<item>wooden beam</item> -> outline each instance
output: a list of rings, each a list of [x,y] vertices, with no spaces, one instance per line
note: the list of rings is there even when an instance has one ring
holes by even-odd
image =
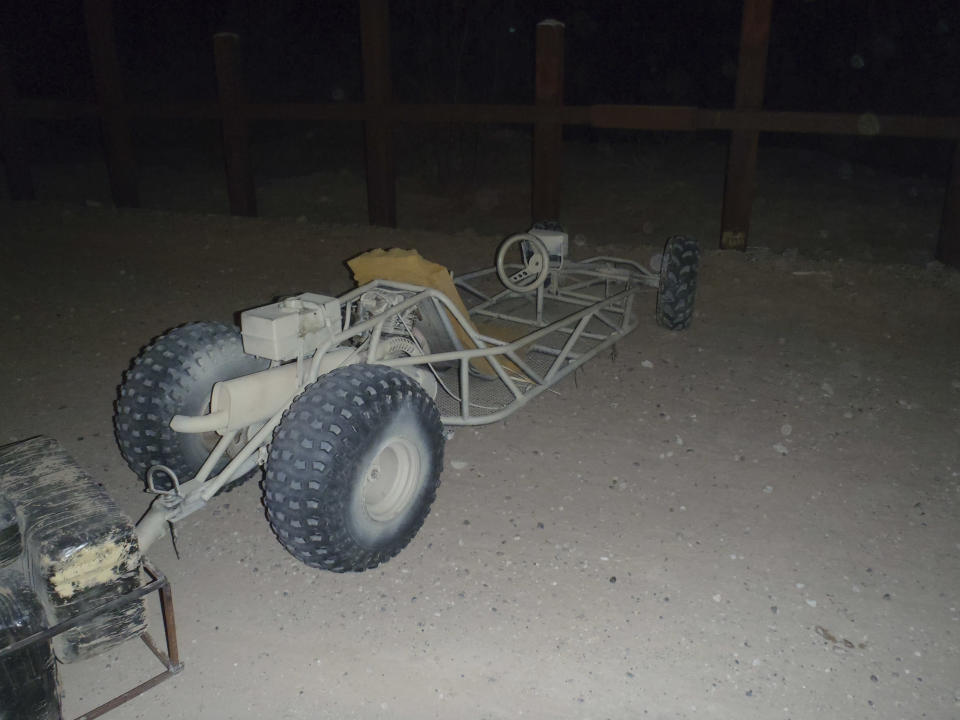
[[[756,163],[759,132],[753,130],[732,131],[728,157],[721,224],[720,248],[741,250],[746,249],[756,177]],[[764,85],[772,6],[772,0],[744,0],[735,102],[736,109],[760,109],[763,103]]]
[[[775,112],[757,110],[701,110],[697,111],[698,129],[725,129],[780,133],[799,133],[853,135],[872,137],[955,138],[960,137],[960,116],[930,116],[857,114],[849,113]]]
[[[592,127],[645,130],[666,130],[695,131],[700,129],[701,115],[703,111],[691,106],[649,106],[627,105],[595,105],[589,107],[589,120]]]
[[[534,125],[533,142],[532,218],[533,222],[558,219],[560,212],[562,162],[562,141],[563,123],[558,120],[537,120]],[[545,20],[538,23],[536,31],[536,68],[535,105],[539,110],[560,108],[563,104],[564,56],[564,25],[557,20]]]
[[[389,0],[360,0],[362,55],[365,100],[367,108],[365,127],[366,176],[369,222],[374,225],[396,227],[396,200],[393,125],[387,110],[392,98],[389,27]]]
[[[91,62],[97,96],[106,157],[106,161],[113,202],[117,207],[138,207],[139,203],[136,162],[124,99],[123,85],[116,47],[112,0],[84,0],[85,21]]]
[[[936,256],[941,261],[949,265],[960,268],[960,141],[954,141],[952,167],[946,190]]]
[[[221,118],[225,165],[230,211],[231,215],[256,216],[257,210],[255,186],[250,153],[249,134],[245,103],[245,94],[239,46],[239,36],[233,33],[216,33],[213,39]]]
[[[35,192],[26,151],[22,119],[14,114],[11,109],[15,103],[17,96],[9,54],[4,46],[0,46],[0,159],[3,163],[10,197],[16,201],[29,201],[35,199]]]
[[[490,123],[528,125],[541,121],[554,121],[569,125],[645,130],[690,131],[705,130],[751,130],[760,132],[853,135],[875,137],[960,138],[960,116],[875,115],[870,113],[773,112],[760,110],[704,109],[690,106],[607,105],[544,107],[532,105],[457,104],[391,104],[382,111],[395,123]],[[271,103],[245,104],[247,121],[263,120],[365,121],[369,114],[364,103]],[[9,104],[10,115],[22,119],[99,118],[99,108],[95,103],[34,98],[16,98]],[[127,103],[128,116],[132,118],[208,119],[220,120],[222,114],[218,101],[143,101]]]

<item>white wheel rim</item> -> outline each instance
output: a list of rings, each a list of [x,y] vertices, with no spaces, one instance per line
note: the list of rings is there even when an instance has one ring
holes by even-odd
[[[404,438],[393,438],[383,446],[366,470],[361,490],[361,497],[364,510],[371,519],[384,523],[392,521],[404,513],[410,506],[420,485],[421,471],[420,455],[415,445]]]

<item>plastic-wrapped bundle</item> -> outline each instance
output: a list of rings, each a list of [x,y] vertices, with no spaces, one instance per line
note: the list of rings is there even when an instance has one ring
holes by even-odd
[[[18,559],[22,551],[22,544],[21,535],[14,505],[8,499],[0,494],[0,568],[10,565]]]
[[[140,586],[140,555],[136,533],[132,523],[116,504],[69,456],[59,443],[51,438],[39,437],[0,449],[0,492],[14,504],[20,517],[24,550],[21,561],[29,582],[39,597],[50,626],[97,607]],[[62,662],[70,662],[98,654],[129,638],[139,635],[145,629],[144,602],[140,600],[107,612],[56,637],[53,648]]]
[[[56,664],[49,640],[30,645],[0,660],[0,720],[57,720],[61,717]],[[38,599],[21,572],[11,568],[0,569],[0,649],[46,628],[44,613]]]

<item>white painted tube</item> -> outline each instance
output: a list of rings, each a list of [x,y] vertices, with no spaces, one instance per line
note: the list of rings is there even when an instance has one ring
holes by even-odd
[[[137,524],[136,529],[140,552],[145,554],[152,544],[164,536],[168,530],[168,521],[171,511],[162,504],[161,498],[157,496],[152,503],[148,511]]]
[[[217,429],[222,432],[239,430],[268,419],[288,405],[298,391],[297,372],[297,363],[291,363],[249,375],[215,384],[213,388],[211,402],[211,415],[226,415],[226,424]]]
[[[226,412],[223,411],[200,416],[191,416],[175,415],[170,422],[170,426],[175,432],[182,433],[203,433],[224,430],[228,421],[228,417]]]
[[[240,430],[264,422],[286,407],[301,390],[298,380],[297,363],[290,363],[241,377],[216,383],[213,388],[211,398],[211,413],[200,416],[175,416],[171,422],[171,428],[177,432],[190,433],[217,432],[223,434]],[[324,354],[318,365],[320,376],[338,367],[357,362],[363,356],[354,348],[338,348]],[[431,396],[436,396],[436,381],[426,370],[415,368],[399,368],[424,385]]]

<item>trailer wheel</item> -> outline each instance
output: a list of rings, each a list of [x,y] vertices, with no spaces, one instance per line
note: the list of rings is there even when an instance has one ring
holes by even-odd
[[[123,457],[134,472],[144,481],[150,467],[160,464],[170,468],[184,482],[196,473],[220,437],[217,433],[194,434],[175,433],[168,425],[175,414],[200,415],[208,410],[211,391],[214,383],[264,370],[270,362],[244,353],[240,333],[234,328],[215,322],[195,322],[178,327],[159,337],[141,352],[123,378],[115,413],[115,432]],[[258,469],[254,469],[226,485],[221,491],[233,489],[254,475]],[[173,483],[161,473],[154,476],[158,489],[171,489]],[[232,452],[228,451],[218,464],[216,471],[225,466]]]
[[[667,239],[661,260],[659,286],[656,309],[656,319],[658,324],[670,330],[682,330],[688,328],[692,320],[697,284],[697,277],[699,262],[699,248],[695,239],[683,236],[674,236]]]
[[[340,572],[366,570],[390,559],[408,544],[425,521],[439,485],[443,459],[444,436],[438,407],[418,383],[400,371],[381,365],[357,364],[335,369],[307,388],[289,407],[274,434],[264,484],[268,520],[281,543],[292,555],[309,566]]]

